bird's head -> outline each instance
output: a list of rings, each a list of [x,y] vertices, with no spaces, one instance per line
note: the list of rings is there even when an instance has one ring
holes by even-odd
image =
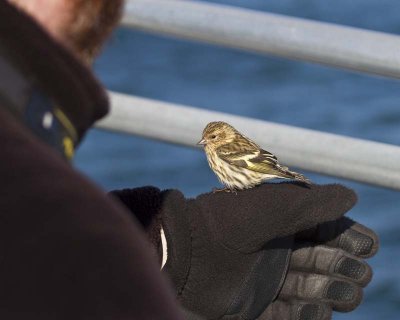
[[[218,147],[231,142],[235,139],[237,132],[232,126],[224,122],[219,121],[217,122],[209,122],[203,131],[202,138],[198,143],[198,145],[202,145],[209,148],[218,148]]]

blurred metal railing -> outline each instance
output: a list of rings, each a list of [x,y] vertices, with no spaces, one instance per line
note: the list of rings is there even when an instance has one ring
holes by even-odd
[[[400,37],[376,32],[293,18],[218,5],[178,0],[134,0],[127,2],[126,14],[123,20],[123,25],[155,32],[214,43],[261,53],[271,54],[386,76],[400,78]],[[285,164],[315,172],[400,190],[400,148],[396,146],[331,134],[216,112],[115,93],[111,93],[112,103],[111,115],[97,124],[99,128],[133,134],[164,141],[194,147],[205,125],[210,121],[223,120],[229,122],[268,150],[276,154]]]
[[[122,22],[126,26],[169,35],[203,41],[229,47],[307,61],[391,77],[400,78],[400,36],[331,24],[238,8],[201,2],[176,0],[132,0],[126,2],[126,10]]]
[[[278,156],[284,164],[319,173],[340,177],[357,181],[400,190],[400,148],[391,145],[352,138],[279,124],[186,106],[178,105],[117,93],[111,93],[112,107],[110,115],[97,124],[99,128],[142,136],[153,139],[194,147],[201,137],[202,130],[208,122],[221,120],[230,123],[264,147]]]

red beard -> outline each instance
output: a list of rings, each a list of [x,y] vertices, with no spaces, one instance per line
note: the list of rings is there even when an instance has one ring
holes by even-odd
[[[115,0],[111,1],[107,0],[69,0],[72,7],[69,24],[65,28],[65,38],[71,48],[86,61],[91,61],[93,57],[97,55],[103,43],[109,36],[113,29],[119,21],[122,13],[123,4],[123,0]]]

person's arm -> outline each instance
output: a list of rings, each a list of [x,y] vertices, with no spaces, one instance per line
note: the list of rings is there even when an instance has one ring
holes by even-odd
[[[183,319],[172,294],[161,274],[142,232],[134,218],[121,206],[77,172],[56,153],[36,138],[7,112],[0,107],[0,139],[2,143],[0,169],[2,183],[0,208],[0,318],[5,319],[29,318],[36,319]]]

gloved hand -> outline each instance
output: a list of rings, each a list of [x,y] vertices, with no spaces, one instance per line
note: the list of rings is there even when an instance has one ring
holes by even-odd
[[[209,319],[256,319],[266,308],[277,295],[285,280],[293,238],[290,236],[316,226],[324,222],[337,220],[355,204],[357,198],[352,191],[340,185],[306,186],[293,183],[265,184],[252,189],[233,193],[204,194],[192,200],[186,200],[178,190],[165,191],[156,197],[157,192],[153,190],[153,201],[147,197],[139,196],[140,192],[120,192],[115,194],[137,215],[143,215],[143,206],[137,202],[152,203],[153,210],[157,206],[168,245],[168,259],[164,269],[172,280],[176,290],[178,299],[184,307]]]
[[[373,231],[357,223],[346,217],[342,217],[336,221],[325,223],[309,230],[296,234],[293,253],[291,257],[290,268],[277,300],[270,304],[259,320],[328,320],[332,318],[332,310],[344,312],[350,311],[358,306],[362,298],[362,288],[368,284],[372,276],[371,267],[362,259],[372,257],[378,251],[378,238]]]

